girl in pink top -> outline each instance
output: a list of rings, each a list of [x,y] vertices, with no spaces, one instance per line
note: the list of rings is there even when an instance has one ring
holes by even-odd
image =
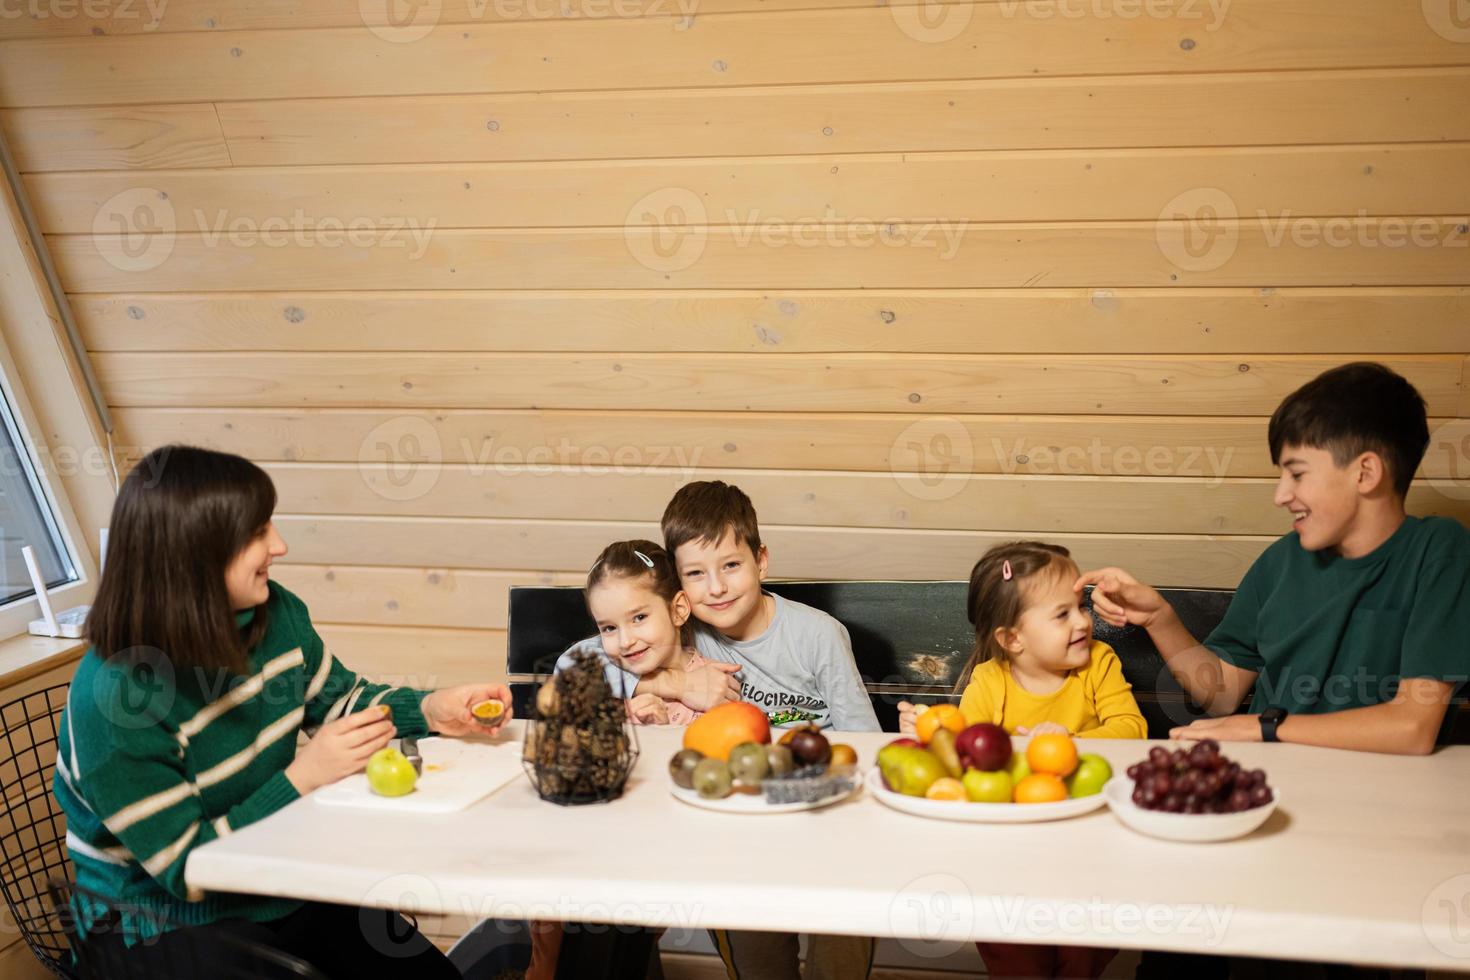
[[[665,668],[691,670],[707,662],[691,647],[690,602],[682,590],[671,558],[662,547],[645,539],[617,542],[605,548],[589,572],[584,595],[606,655],[627,671],[642,677]],[[531,926],[532,948],[531,961],[524,975],[527,980],[553,980],[557,972],[563,925],[556,922],[532,921]],[[626,703],[630,717],[637,724],[686,724],[701,714],[678,701],[666,701],[651,692],[630,698]]]
[[[623,669],[642,677],[666,668],[690,670],[707,663],[692,647],[690,627],[691,603],[680,587],[673,561],[663,547],[646,540],[619,541],[605,548],[589,572],[585,595],[605,653]],[[629,716],[638,724],[687,724],[700,714],[678,701],[667,701],[650,692],[627,700]]]

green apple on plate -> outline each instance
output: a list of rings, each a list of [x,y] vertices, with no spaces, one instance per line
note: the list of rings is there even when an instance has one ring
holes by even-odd
[[[968,769],[961,780],[970,801],[982,803],[1011,803],[1013,798],[1013,780],[1008,770],[987,771]]]
[[[1104,786],[1113,775],[1110,765],[1104,758],[1095,754],[1085,753],[1079,756],[1078,766],[1072,775],[1065,780],[1070,797],[1074,798],[1090,796],[1101,792]]]

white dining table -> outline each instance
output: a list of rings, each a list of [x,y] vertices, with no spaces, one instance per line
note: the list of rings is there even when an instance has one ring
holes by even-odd
[[[1190,845],[1140,836],[1106,810],[1047,824],[980,824],[931,820],[891,810],[867,792],[825,809],[787,814],[734,815],[697,808],[672,797],[666,761],[680,747],[681,729],[640,727],[640,755],[623,796],[611,803],[566,807],[543,801],[521,776],[464,810],[447,814],[412,814],[327,807],[308,796],[249,827],[193,850],[185,874],[190,886],[451,915],[850,934],[898,938],[909,952],[937,958],[976,940],[1089,945],[1470,971],[1470,746],[1412,758],[1276,744],[1226,744],[1223,751],[1244,766],[1264,768],[1282,803],[1260,830],[1235,841]],[[1088,740],[1084,750],[1102,754],[1120,774],[1157,742]],[[891,733],[831,734],[856,748],[866,769]],[[498,737],[519,740],[524,723],[514,722]]]

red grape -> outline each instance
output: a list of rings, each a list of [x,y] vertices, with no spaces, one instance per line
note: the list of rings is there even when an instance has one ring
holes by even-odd
[[[1218,741],[1206,739],[1187,750],[1178,747],[1172,751],[1161,746],[1151,747],[1147,758],[1127,768],[1127,775],[1134,781],[1133,802],[1141,808],[1188,814],[1237,812],[1270,803],[1275,798],[1261,769],[1244,770],[1240,765],[1221,754]]]

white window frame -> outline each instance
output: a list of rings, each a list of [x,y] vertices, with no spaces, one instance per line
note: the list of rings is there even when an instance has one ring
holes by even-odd
[[[33,484],[39,491],[58,531],[68,559],[77,576],[76,580],[48,591],[52,608],[56,612],[78,605],[90,603],[96,591],[97,572],[90,550],[80,544],[84,539],[73,509],[42,455],[44,449],[46,459],[56,460],[53,449],[38,437],[39,427],[5,338],[0,335],[0,389],[9,405],[22,444],[17,448],[26,454],[34,475]],[[0,605],[0,642],[27,634],[29,621],[41,618],[39,601],[33,595]]]

